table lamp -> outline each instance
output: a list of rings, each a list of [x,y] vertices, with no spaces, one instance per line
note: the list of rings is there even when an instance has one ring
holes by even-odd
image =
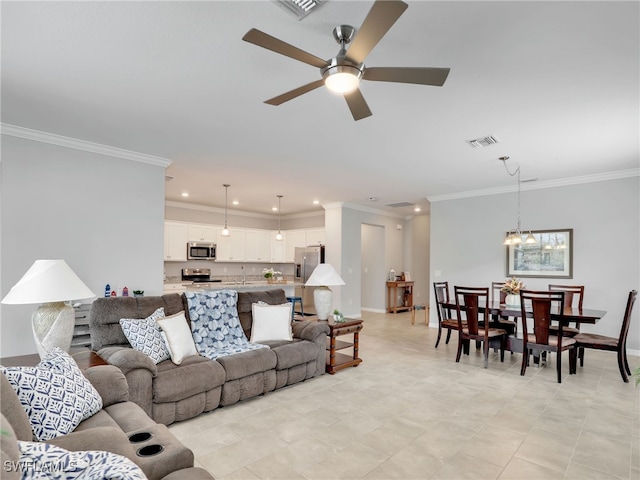
[[[70,348],[75,322],[75,313],[73,307],[65,303],[67,301],[91,298],[96,296],[70,268],[64,260],[37,260],[2,300],[1,304],[22,304],[43,303],[32,315],[32,327],[34,338],[41,359],[56,346],[67,352]]]
[[[322,263],[317,265],[305,285],[306,286],[314,286],[319,287],[314,290],[314,304],[318,320],[328,320],[329,313],[331,312],[332,300],[332,291],[328,288],[331,286],[345,285],[345,283],[331,264]]]

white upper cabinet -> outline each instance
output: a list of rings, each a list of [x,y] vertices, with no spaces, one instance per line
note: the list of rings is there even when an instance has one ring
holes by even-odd
[[[188,226],[187,224],[179,223],[165,222],[164,235],[164,261],[187,261]]]
[[[223,227],[221,226],[217,228],[216,247],[216,261],[227,261],[231,262],[240,261],[245,261],[246,230],[235,228],[230,228],[230,236],[223,236],[222,233]]]
[[[276,240],[277,231],[271,231],[270,234],[271,256],[271,263],[285,263],[285,244],[287,232],[281,231],[283,238],[282,240]]]
[[[246,230],[245,257],[245,261],[270,262],[271,260],[271,240],[269,231],[261,230]]]
[[[319,245],[325,245],[325,228],[315,228],[306,230],[306,246]]]
[[[285,262],[293,262],[295,255],[295,247],[302,247],[306,246],[306,230],[288,230],[285,237],[284,241],[285,245],[284,250],[285,258]]]
[[[188,241],[193,242],[208,242],[215,243],[217,240],[217,231],[216,226],[211,225],[193,224],[188,224]]]

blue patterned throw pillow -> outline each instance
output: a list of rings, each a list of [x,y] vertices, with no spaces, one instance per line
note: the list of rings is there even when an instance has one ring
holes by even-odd
[[[0,366],[0,370],[6,377],[15,391],[29,418],[35,438],[41,441],[48,440],[72,432],[85,419],[93,415],[102,408],[102,399],[96,390],[84,376],[73,359],[57,347],[46,356],[37,367],[8,367]]]
[[[147,478],[141,469],[134,463],[126,457],[105,451],[70,451],[51,444],[17,441],[20,455],[17,467],[21,473],[22,480],[69,480],[73,479],[84,480],[143,480]]]
[[[269,348],[265,345],[249,343],[241,326],[237,311],[237,292],[233,290],[220,290],[216,291],[196,292],[185,292],[191,320],[191,328],[196,348],[201,355],[211,359],[215,359],[223,356],[261,348]]]
[[[170,352],[161,334],[161,330],[156,320],[165,317],[164,307],[160,307],[148,317],[144,319],[120,319],[120,324],[124,334],[131,345],[134,349],[141,352],[150,357],[152,361],[156,364],[171,358]]]

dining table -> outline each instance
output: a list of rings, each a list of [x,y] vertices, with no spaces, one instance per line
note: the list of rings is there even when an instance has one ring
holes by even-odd
[[[565,306],[563,310],[563,315],[558,315],[558,309],[552,309],[552,320],[558,320],[562,319],[563,326],[566,326],[573,322],[588,324],[595,324],[607,314],[605,310]],[[489,313],[492,318],[492,322],[497,324],[500,317],[511,317],[520,318],[522,314],[520,305],[508,305],[497,300],[489,301],[488,307]],[[517,353],[523,352],[522,343],[522,337],[517,335],[509,335],[507,338],[507,350]],[[446,309],[450,309],[452,313],[456,311],[457,307],[456,302],[446,302],[442,304]],[[485,307],[484,302],[480,301],[479,310],[483,310]],[[457,318],[454,314],[449,318]]]

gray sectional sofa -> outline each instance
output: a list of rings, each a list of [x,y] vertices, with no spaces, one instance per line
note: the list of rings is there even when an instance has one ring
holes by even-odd
[[[149,480],[197,480],[214,479],[204,469],[194,467],[194,454],[174,437],[167,427],[151,420],[138,405],[128,401],[129,394],[126,380],[120,370],[112,366],[96,366],[85,370],[84,374],[102,397],[103,409],[81,422],[73,432],[45,441],[51,444],[72,452],[92,450],[106,451],[127,457],[140,467]],[[32,442],[34,438],[29,418],[17,395],[4,374],[0,374],[0,404],[1,408],[0,423],[0,448],[2,456],[1,479],[20,478],[21,468],[17,466],[20,457],[17,440]],[[34,466],[27,463],[22,468],[30,470]]]
[[[141,407],[155,421],[166,425],[197,416],[201,413],[275,390],[325,373],[326,340],[329,329],[327,323],[307,321],[296,321],[292,323],[293,339],[264,342],[268,347],[225,356],[212,360],[199,355],[189,356],[178,366],[168,359],[155,365],[148,356],[131,348],[119,324],[120,318],[143,319],[150,315],[159,307],[164,307],[166,315],[189,311],[185,294],[167,294],[163,296],[98,298],[93,302],[90,318],[90,330],[93,350],[109,363],[120,368],[128,382],[130,399]],[[252,318],[252,304],[261,302],[276,306],[287,302],[284,290],[238,292],[237,307],[240,322],[247,339],[251,338]],[[184,316],[190,322],[188,313]]]

